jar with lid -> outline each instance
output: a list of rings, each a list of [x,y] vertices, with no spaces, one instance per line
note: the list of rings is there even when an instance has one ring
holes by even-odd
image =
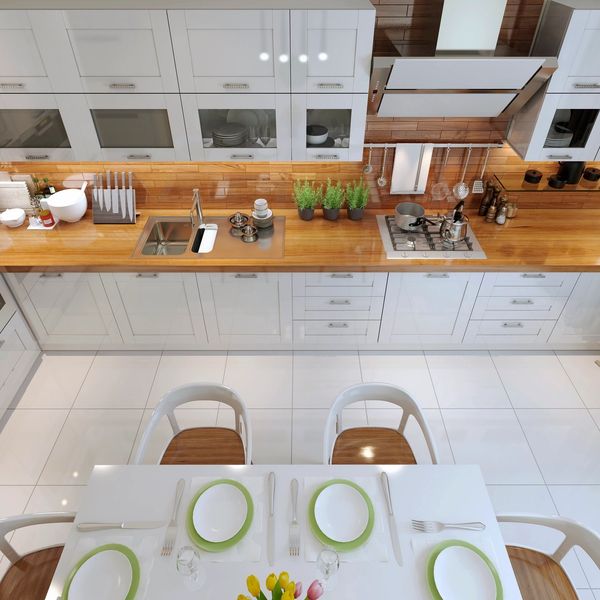
[[[516,202],[514,201],[509,201],[507,204],[507,218],[511,219],[515,217],[517,217],[516,216],[518,212],[518,206]]]
[[[507,215],[507,207],[508,203],[506,202],[502,202],[499,207],[495,218],[495,222],[500,225],[504,225],[506,223]]]

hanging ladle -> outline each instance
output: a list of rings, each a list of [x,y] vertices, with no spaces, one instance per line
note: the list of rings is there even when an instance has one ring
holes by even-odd
[[[387,180],[385,176],[385,170],[387,154],[387,149],[388,151],[387,145],[384,149],[384,150],[381,173],[377,180],[377,185],[380,187],[385,187],[387,184]]]
[[[453,193],[456,199],[460,200],[464,200],[468,196],[469,192],[469,187],[465,181],[466,173],[472,150],[472,146],[469,146],[460,182],[456,184],[453,188]]]

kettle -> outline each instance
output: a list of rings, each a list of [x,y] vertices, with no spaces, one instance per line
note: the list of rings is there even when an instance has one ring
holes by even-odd
[[[461,242],[467,237],[468,231],[468,217],[463,214],[464,202],[463,200],[456,205],[451,214],[446,215],[441,217],[440,232],[441,238],[445,241],[455,243]]]

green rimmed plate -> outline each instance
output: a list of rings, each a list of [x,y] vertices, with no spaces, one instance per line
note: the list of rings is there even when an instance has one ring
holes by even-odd
[[[186,519],[186,526],[188,535],[193,543],[200,548],[209,552],[221,552],[226,550],[240,542],[245,536],[249,530],[253,520],[254,510],[254,505],[251,496],[245,486],[235,480],[227,479],[218,479],[202,487],[193,497],[188,508]],[[240,491],[245,499],[247,508],[246,516],[239,530],[231,538],[217,542],[207,540],[198,533],[194,524],[194,509],[199,498],[208,490],[219,485],[229,485],[233,486]]]
[[[343,479],[335,479],[327,482],[316,490],[309,503],[308,512],[309,523],[312,531],[315,536],[321,543],[338,551],[343,552],[353,550],[363,545],[369,538],[372,532],[374,525],[374,510],[372,502],[367,493],[359,486],[355,483],[351,481]],[[335,485],[345,485],[350,487],[357,491],[363,499],[367,509],[366,522],[364,529],[356,538],[349,541],[337,541],[332,539],[325,534],[318,525],[315,513],[315,508],[319,497],[322,492],[328,488]]]
[[[87,590],[92,589],[98,590],[98,586],[111,584],[107,577],[106,568],[111,566],[111,562],[121,567],[123,566],[113,559],[109,555],[99,556],[103,553],[118,553],[124,556],[128,562],[131,570],[131,577],[128,590],[120,597],[124,600],[134,600],[140,582],[140,567],[138,559],[132,550],[121,544],[107,544],[96,548],[83,556],[72,569],[66,580],[62,595],[63,600],[76,600],[76,598],[90,598],[89,591],[80,590],[80,585],[85,585]],[[84,565],[97,556],[98,566],[95,573],[85,569]],[[115,598],[114,592],[118,590],[122,580],[120,575],[114,582],[115,590],[109,590],[111,598]],[[87,579],[88,584],[84,583]]]
[[[438,588],[435,571],[436,562],[442,552],[450,548],[463,548],[469,550],[478,557],[489,571],[493,579],[493,586],[495,586],[495,595],[494,600],[503,600],[504,597],[502,584],[498,573],[495,566],[489,558],[482,550],[470,543],[460,540],[447,540],[436,545],[432,551],[427,561],[426,570],[426,576],[428,584],[433,600],[444,600]],[[487,598],[483,598],[480,600],[487,600]],[[494,596],[493,591],[490,597]]]

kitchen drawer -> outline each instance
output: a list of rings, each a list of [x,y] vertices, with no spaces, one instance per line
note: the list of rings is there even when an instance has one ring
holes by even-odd
[[[545,344],[556,322],[555,320],[528,320],[509,319],[505,320],[470,320],[462,343],[475,343],[487,344],[493,347],[500,345],[504,346],[509,345],[517,346],[531,344]]]
[[[371,295],[382,296],[385,294],[385,288],[387,280],[387,273],[344,272],[330,272],[328,273],[295,273],[293,279],[294,291],[294,295],[299,296],[308,295],[305,288],[316,287],[357,287],[370,288],[373,290]]]
[[[525,273],[486,273],[479,291],[479,296],[513,296],[517,297],[540,296],[569,296],[579,276],[578,273],[523,272]]]
[[[350,320],[381,319],[384,298],[369,296],[336,296],[321,296],[293,297],[293,313],[294,319],[346,319]]]
[[[496,320],[501,319],[557,319],[567,301],[568,296],[535,296],[531,297],[523,296],[494,296],[486,297],[478,296],[470,319]]]
[[[355,321],[349,320],[335,320],[316,320],[294,321],[293,328],[293,338],[295,344],[317,345],[325,345],[330,344],[338,346],[342,345],[354,346],[362,344],[377,343],[380,321],[359,320]]]

